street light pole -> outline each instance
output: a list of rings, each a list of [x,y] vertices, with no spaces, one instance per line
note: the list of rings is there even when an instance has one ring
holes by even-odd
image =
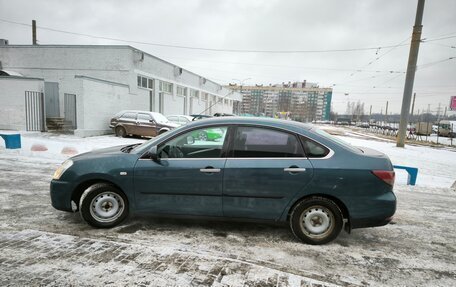
[[[422,22],[425,0],[418,0],[417,12],[416,13],[415,24],[413,28],[412,38],[406,75],[406,79],[404,89],[402,105],[401,110],[401,117],[398,134],[397,141],[397,147],[404,147],[404,143],[406,135],[408,119],[410,108],[412,94],[417,61],[422,29]]]

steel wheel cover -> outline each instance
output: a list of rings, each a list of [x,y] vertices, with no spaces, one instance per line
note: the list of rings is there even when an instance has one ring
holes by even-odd
[[[112,222],[121,216],[123,212],[125,207],[123,198],[121,196],[114,192],[107,191],[100,194],[93,198],[90,205],[90,213],[92,217],[96,220],[100,222]]]
[[[325,207],[321,206],[312,206],[308,208],[301,214],[300,221],[301,228],[305,235],[309,237],[317,239],[326,237],[331,233],[335,226],[335,221],[333,213]]]

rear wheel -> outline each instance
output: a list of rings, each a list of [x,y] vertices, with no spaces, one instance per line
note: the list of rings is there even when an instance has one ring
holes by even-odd
[[[128,214],[128,202],[126,196],[118,189],[112,185],[101,183],[90,186],[82,195],[80,201],[80,211],[81,215],[86,222],[95,227],[106,228],[115,226],[125,219]]]
[[[295,236],[306,243],[316,245],[328,243],[336,238],[342,229],[343,225],[343,219],[342,214],[338,206],[331,200],[321,197],[312,197],[302,201],[295,206],[290,217],[290,227]]]
[[[126,131],[124,127],[120,126],[118,126],[117,128],[116,126],[115,133],[116,131],[116,136],[121,137],[126,137],[127,133],[126,135]]]

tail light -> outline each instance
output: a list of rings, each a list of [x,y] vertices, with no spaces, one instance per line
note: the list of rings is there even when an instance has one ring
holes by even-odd
[[[395,178],[395,173],[394,171],[382,170],[373,170],[372,173],[380,179],[382,180],[389,185],[394,186]]]

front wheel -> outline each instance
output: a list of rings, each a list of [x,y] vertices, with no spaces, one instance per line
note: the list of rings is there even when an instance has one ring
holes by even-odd
[[[80,211],[81,215],[86,222],[95,227],[104,228],[109,228],[117,225],[127,217],[128,213],[128,202],[126,196],[118,189],[112,185],[101,183],[90,186],[82,195],[80,201]]]
[[[295,206],[290,217],[290,228],[296,237],[306,243],[316,245],[325,244],[335,239],[343,228],[343,219],[342,214],[338,206],[332,201],[328,199],[320,197],[312,197],[302,201]]]
[[[117,137],[126,137],[127,134],[125,128],[121,126],[117,126],[119,127],[116,127],[115,132]]]

